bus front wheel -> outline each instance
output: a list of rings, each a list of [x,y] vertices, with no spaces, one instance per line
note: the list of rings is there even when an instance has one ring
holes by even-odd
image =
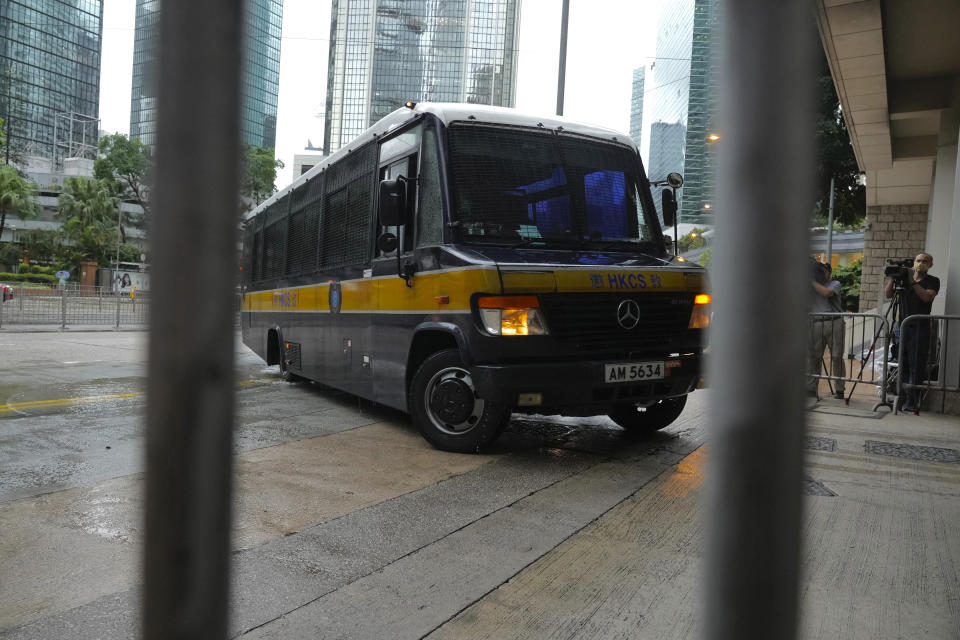
[[[627,431],[638,434],[649,433],[665,428],[675,421],[682,412],[687,400],[687,395],[663,399],[647,407],[642,408],[632,405],[625,405],[614,408],[609,415],[612,420]]]
[[[438,449],[462,453],[476,453],[488,446],[498,437],[508,422],[510,414],[508,407],[479,398],[470,375],[457,349],[447,349],[429,356],[419,367],[412,380],[409,397],[410,412],[414,422],[425,439]]]

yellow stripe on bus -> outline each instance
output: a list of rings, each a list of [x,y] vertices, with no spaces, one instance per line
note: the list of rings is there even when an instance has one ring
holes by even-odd
[[[382,311],[462,311],[470,309],[470,297],[474,292],[503,293],[596,292],[647,292],[704,291],[705,282],[701,273],[618,267],[590,269],[560,267],[548,270],[506,270],[499,274],[497,270],[485,266],[472,269],[454,269],[420,273],[411,279],[410,287],[399,277],[341,281],[341,312]],[[246,293],[242,307],[246,311],[292,311],[329,312],[329,282],[316,285]],[[449,301],[441,304],[441,298]]]

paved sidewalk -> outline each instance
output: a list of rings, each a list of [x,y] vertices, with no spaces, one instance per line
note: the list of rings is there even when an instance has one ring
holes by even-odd
[[[960,638],[960,422],[955,417],[926,414],[919,416],[871,412],[872,402],[825,400],[810,404],[800,594],[801,621],[799,637],[807,639]],[[594,522],[427,637],[433,640],[463,638],[689,638],[698,636],[702,550],[706,531],[700,517],[709,443]]]

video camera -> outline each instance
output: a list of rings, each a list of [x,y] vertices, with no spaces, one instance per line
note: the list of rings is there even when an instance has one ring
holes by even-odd
[[[912,266],[914,261],[912,258],[900,259],[902,260],[887,259],[887,265],[884,270],[884,276],[892,278],[897,283],[902,285],[906,281],[909,276],[909,270]]]

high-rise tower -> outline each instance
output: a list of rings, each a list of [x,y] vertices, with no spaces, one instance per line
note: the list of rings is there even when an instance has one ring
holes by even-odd
[[[641,67],[633,71],[630,120],[630,134],[635,144],[640,147],[642,135],[642,121],[645,79],[646,67]]]
[[[271,149],[275,147],[276,135],[282,14],[282,0],[246,0],[245,30],[242,70],[241,140],[247,144]],[[156,143],[156,71],[158,36],[157,32],[160,0],[137,0],[135,44],[131,103],[130,134],[151,147]]]
[[[407,101],[464,102],[512,107],[515,99],[516,55],[519,26],[519,0],[332,0],[331,30],[325,127],[324,154],[336,151],[369,126]]]
[[[99,92],[102,34],[102,0],[1,0],[0,5],[0,117],[5,120],[4,129],[9,146],[20,155],[56,159],[68,155],[78,155],[78,150],[95,149],[99,114]]]

